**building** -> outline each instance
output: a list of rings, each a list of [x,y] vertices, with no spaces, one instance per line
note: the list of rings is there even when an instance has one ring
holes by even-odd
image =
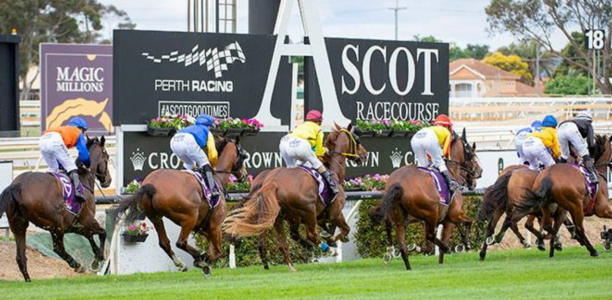
[[[519,81],[520,77],[509,72],[486,64],[476,59],[459,59],[452,62],[449,67],[450,77],[450,97],[503,97],[526,96],[534,96],[538,94],[535,88]]]

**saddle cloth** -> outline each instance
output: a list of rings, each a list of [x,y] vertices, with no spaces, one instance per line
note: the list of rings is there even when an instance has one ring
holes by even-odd
[[[591,211],[594,207],[596,198],[598,191],[599,186],[598,185],[591,182],[589,178],[589,174],[590,172],[584,167],[580,165],[572,164],[571,165],[582,173],[585,179],[587,190],[590,196],[590,201],[584,209],[584,213],[587,213]]]
[[[82,205],[75,197],[75,192],[74,187],[70,178],[66,174],[62,173],[55,173],[49,172],[57,179],[58,179],[61,184],[63,192],[63,196],[64,202],[68,209],[68,211],[76,215],[81,211]],[[84,187],[80,183],[79,189],[83,195],[84,192]]]
[[[440,204],[446,206],[450,205],[452,200],[450,196],[448,187],[443,177],[439,171],[435,169],[430,168],[418,167],[418,170],[428,174],[432,177],[437,190],[440,196]]]
[[[195,177],[201,186],[203,193],[203,195],[206,200],[211,208],[214,208],[219,204],[219,200],[220,196],[215,197],[213,198],[211,194],[211,189],[207,186],[206,182],[200,173],[192,170],[183,170],[183,172],[190,174]],[[215,182],[215,186],[219,191],[223,190],[219,187],[218,183]]]
[[[333,194],[326,180],[322,176],[318,171],[312,168],[304,166],[300,166],[299,168],[307,172],[317,181],[318,185],[318,193],[323,204],[326,206],[330,205],[335,199],[337,195]]]

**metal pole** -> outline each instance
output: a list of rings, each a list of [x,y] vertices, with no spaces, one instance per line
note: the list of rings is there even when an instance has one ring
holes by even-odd
[[[540,67],[539,63],[540,63],[539,43],[536,41],[535,41],[536,61],[535,81],[535,86],[537,95],[540,96],[541,91],[540,84]]]
[[[209,32],[209,15],[210,17],[209,8],[209,0],[204,0],[206,3],[206,10],[205,8],[206,14],[206,19],[205,32]]]
[[[191,0],[188,0],[187,3],[187,20],[188,30],[186,31],[190,32],[191,30],[191,20],[190,22],[191,16]]]
[[[195,0],[193,1],[194,5],[194,18],[193,22],[194,26],[194,32],[197,32],[198,30],[198,0]]]
[[[205,18],[204,11],[204,1],[207,1],[205,0],[199,0],[201,1],[200,6],[200,32],[204,32],[204,22]]]
[[[391,7],[388,9],[393,10],[394,10],[395,20],[395,40],[398,40],[398,13],[400,10],[404,10],[407,8],[405,7],[399,7],[399,3],[397,2],[400,0],[396,0],[396,5],[395,7]]]
[[[219,33],[220,31],[219,26],[220,28],[220,19],[219,15],[220,11],[220,1],[222,0],[216,0],[215,3],[215,23],[216,33]]]

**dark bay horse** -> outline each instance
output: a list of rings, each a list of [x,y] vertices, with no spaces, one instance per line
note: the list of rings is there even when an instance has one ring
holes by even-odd
[[[332,235],[336,225],[341,231],[338,235],[328,238],[329,244],[341,239],[346,241],[350,228],[346,222],[342,211],[345,201],[343,188],[344,174],[347,159],[353,160],[359,163],[366,158],[367,153],[356,137],[352,132],[352,124],[346,129],[342,129],[337,124],[335,130],[327,136],[325,146],[330,150],[329,155],[324,161],[329,170],[336,175],[340,192],[337,196],[335,201],[328,206],[323,205],[318,194],[318,184],[308,173],[297,168],[278,168],[264,174],[260,174],[253,185],[259,186],[231,214],[226,220],[224,226],[224,231],[235,237],[242,237],[260,235],[258,246],[264,267],[268,270],[265,239],[267,229],[274,227],[276,231],[279,246],[284,257],[284,261],[292,272],[296,270],[292,264],[284,231],[284,221],[289,222],[291,237],[307,248],[320,244],[320,240],[316,232],[317,223]],[[308,242],[299,236],[299,225],[303,223],[306,227]],[[327,223],[331,224],[331,228],[327,228]]]
[[[452,203],[446,211],[439,202],[440,196],[430,175],[421,171],[415,165],[409,165],[401,168],[393,172],[387,181],[381,204],[370,211],[370,215],[376,222],[388,218],[395,226],[396,233],[400,246],[400,252],[407,270],[411,269],[408,258],[408,251],[405,239],[406,226],[411,222],[420,221],[425,221],[425,235],[427,240],[432,242],[440,248],[439,262],[443,263],[444,253],[450,251],[443,241],[450,235],[450,230],[445,230],[445,235],[442,240],[438,239],[435,232],[437,224],[442,223],[445,229],[454,224],[465,224],[464,244],[467,244],[467,236],[472,220],[466,216],[462,209],[463,197],[460,191],[455,191]],[[475,153],[475,144],[470,147],[464,130],[461,138],[454,138],[451,147],[451,160],[447,161],[449,172],[458,183],[473,190],[476,186],[476,179],[480,178],[482,171]],[[391,237],[388,233],[389,244],[392,245]]]
[[[81,212],[77,215],[69,212],[63,198],[63,189],[59,180],[50,173],[34,172],[29,172],[19,175],[4,191],[0,197],[0,218],[6,211],[11,231],[15,238],[17,250],[16,260],[25,281],[31,282],[27,269],[26,246],[26,233],[30,222],[36,226],[49,231],[52,238],[54,251],[77,272],[84,272],[85,268],[70,255],[66,251],[64,247],[64,233],[76,233],[84,236],[90,242],[95,258],[91,267],[95,270],[99,268],[104,260],[104,246],[106,238],[106,232],[95,219],[96,211],[94,193],[96,177],[100,182],[102,187],[109,187],[112,181],[108,168],[109,156],[104,147],[105,138],[87,139],[87,147],[90,153],[91,165],[88,169],[77,161],[78,171],[81,182],[85,188],[84,194],[86,199],[82,206]],[[94,239],[94,235],[98,235],[100,244],[99,248]]]
[[[586,236],[583,224],[584,217],[595,215],[601,218],[612,219],[612,209],[608,204],[608,195],[606,174],[612,155],[612,149],[609,137],[596,135],[596,145],[593,156],[595,160],[595,166],[598,172],[599,182],[599,188],[598,193],[592,202],[588,192],[583,174],[570,164],[556,164],[542,171],[537,177],[527,203],[517,207],[517,214],[527,214],[540,207],[542,211],[544,228],[551,234],[551,245],[549,257],[553,257],[555,249],[552,245],[554,245],[560,226],[564,223],[566,216],[565,212],[569,212],[575,227],[577,237],[588,250],[592,256],[599,256],[598,252],[592,245]]]
[[[167,218],[182,228],[175,246],[190,254],[194,260],[194,266],[202,269],[205,275],[209,276],[212,271],[211,265],[224,254],[221,247],[222,235],[221,226],[226,214],[225,195],[221,193],[218,205],[211,209],[207,201],[203,199],[201,186],[193,175],[177,170],[160,169],[153,172],[146,177],[137,193],[125,199],[114,209],[110,217],[114,219],[128,211],[126,220],[132,220],[142,212],[153,223],[159,238],[160,246],[173,261],[177,268],[183,271],[187,271],[187,266],[174,254],[164,227],[163,218]],[[239,145],[239,141],[224,139],[217,139],[217,148],[220,154],[215,170],[215,182],[225,189],[229,181],[230,174],[234,174],[239,178],[244,176],[245,172],[243,164],[244,155]],[[199,250],[189,245],[187,240],[192,232],[203,234],[209,242],[209,247],[207,255],[201,255]]]

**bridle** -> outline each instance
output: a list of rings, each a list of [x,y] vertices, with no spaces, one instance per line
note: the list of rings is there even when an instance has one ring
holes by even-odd
[[[461,171],[465,172],[468,176],[475,178],[476,176],[476,171],[473,170],[473,168],[469,168],[465,165],[467,162],[471,162],[475,156],[475,154],[468,151],[469,144],[461,138],[459,138],[463,146],[463,150],[464,162],[462,163],[455,160],[449,159],[445,159],[445,162],[454,164],[455,165],[459,167],[460,171]],[[463,178],[464,176],[461,176],[461,172],[460,173],[461,178],[465,181],[468,179],[466,175],[465,177],[467,178]]]
[[[236,161],[232,166],[231,170],[230,171],[220,170],[215,170],[216,175],[217,174],[230,174],[237,173],[242,167],[244,162],[247,155],[245,150],[243,149],[239,143],[231,141],[232,144],[233,142],[236,146],[236,154],[237,156]]]
[[[349,152],[342,152],[334,151],[329,154],[333,156],[337,155],[341,155],[350,159],[355,159],[359,157],[358,154],[358,147],[360,143],[356,137],[348,130],[343,128],[339,131],[345,133],[348,135],[350,143],[349,144]]]

